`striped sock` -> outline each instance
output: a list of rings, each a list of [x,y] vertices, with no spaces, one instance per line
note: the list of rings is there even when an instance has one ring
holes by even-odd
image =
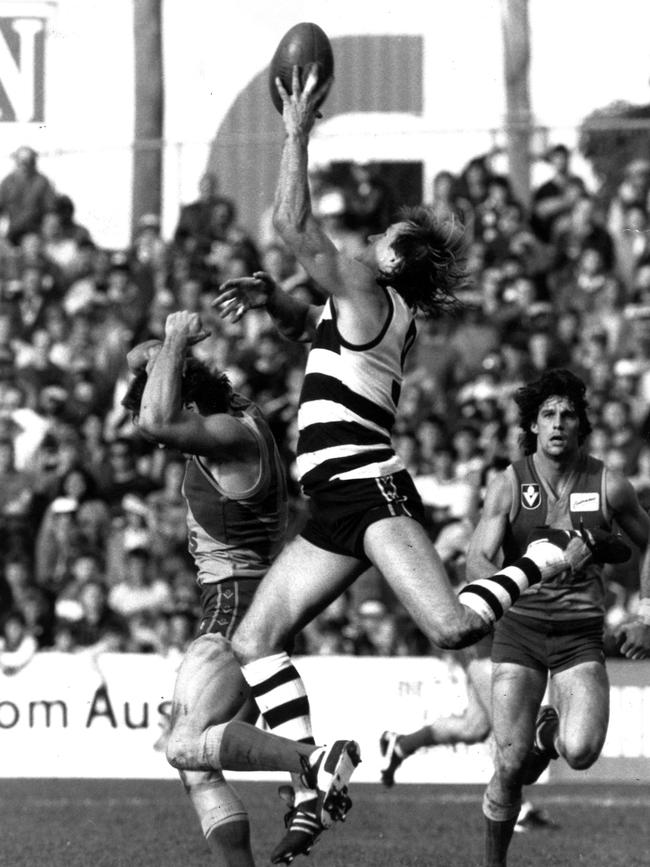
[[[253,661],[242,666],[242,672],[252,691],[259,709],[269,729],[275,734],[307,744],[315,744],[312,731],[309,702],[303,682],[297,670],[286,652],[282,652]],[[296,805],[314,797],[314,792],[302,784],[299,774],[291,774]]]
[[[472,609],[484,620],[491,623],[501,618],[505,612],[515,603],[523,591],[541,580],[542,575],[539,566],[528,557],[523,557],[496,573],[484,579],[478,579],[469,583],[459,592],[459,601],[467,607]]]

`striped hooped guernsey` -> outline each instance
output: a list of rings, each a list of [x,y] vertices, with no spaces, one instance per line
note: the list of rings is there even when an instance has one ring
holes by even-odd
[[[194,559],[198,571],[197,580],[200,585],[215,583],[227,579],[248,578],[261,579],[284,544],[288,520],[288,498],[283,464],[267,422],[257,407],[239,394],[233,399],[234,415],[255,435],[260,451],[260,473],[253,485],[236,493],[226,491],[218,483],[214,470],[206,459],[195,455],[188,459],[182,489],[187,505],[188,548]]]
[[[404,469],[404,465],[393,449],[391,437],[401,390],[405,360],[417,334],[413,312],[395,290],[384,289],[388,302],[387,318],[375,340],[362,345],[354,345],[344,340],[338,331],[335,306],[331,297],[324,306],[308,357],[298,413],[297,470],[304,493],[309,496],[333,481],[384,477]]]

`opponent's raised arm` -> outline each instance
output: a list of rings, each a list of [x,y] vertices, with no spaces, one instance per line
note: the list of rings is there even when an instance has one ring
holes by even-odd
[[[287,293],[265,272],[259,271],[248,277],[230,279],[220,286],[217,296],[212,304],[222,317],[237,323],[248,310],[261,308],[265,308],[282,334],[289,339],[297,341],[307,341],[312,338],[315,324],[321,309]]]
[[[206,416],[185,408],[183,400],[183,375],[189,347],[208,334],[202,328],[199,315],[188,311],[177,311],[167,316],[164,339],[158,352],[151,356],[146,368],[147,376],[137,416],[138,428],[146,437],[166,446],[185,452],[223,460],[242,455],[247,450],[256,455],[257,447],[253,436],[241,422],[226,412],[219,412]]]

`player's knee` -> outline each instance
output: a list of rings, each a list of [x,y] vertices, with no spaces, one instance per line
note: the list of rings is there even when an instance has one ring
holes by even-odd
[[[513,785],[519,781],[522,775],[528,753],[528,747],[524,744],[517,744],[513,742],[505,746],[497,746],[494,763],[496,772],[501,780]]]
[[[468,744],[474,744],[481,743],[487,739],[491,730],[490,722],[484,717],[467,717],[465,722],[464,735],[463,741]]]
[[[239,628],[233,636],[232,641],[232,651],[237,661],[242,665],[256,658],[255,650],[256,646],[254,636],[245,629]]]
[[[486,636],[493,627],[472,610],[461,605],[458,616],[435,623],[433,640],[441,649],[458,650],[473,645]]]
[[[233,653],[238,662],[242,665],[279,651],[283,646],[282,642],[272,629],[267,627],[261,630],[250,628],[244,621],[233,636],[231,645]]]
[[[182,727],[172,731],[169,736],[166,747],[166,759],[171,766],[180,771],[187,770],[192,770],[195,765],[195,761],[197,749],[197,743],[192,743],[193,739],[189,737]]]
[[[197,665],[211,665],[221,657],[225,656],[232,657],[232,650],[230,642],[222,635],[218,633],[206,633],[193,641],[190,649],[192,654],[193,659]]]
[[[437,624],[435,628],[434,641],[441,649],[453,650],[462,648],[471,643],[462,624],[454,621],[447,621]]]
[[[566,761],[573,770],[585,770],[592,766],[599,756],[600,748],[600,744],[582,743],[565,743],[560,745],[560,750],[562,755]]]

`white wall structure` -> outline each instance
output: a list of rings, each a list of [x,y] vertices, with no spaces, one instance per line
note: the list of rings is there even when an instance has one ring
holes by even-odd
[[[163,0],[165,116],[164,231],[172,232],[180,203],[194,198],[199,176],[209,164],[221,174],[224,191],[241,203],[242,219],[247,225],[269,203],[283,127],[267,96],[266,65],[283,33],[298,20],[313,20],[332,37],[338,66],[337,79],[312,145],[313,160],[322,163],[335,159],[415,160],[423,163],[425,198],[434,173],[444,167],[458,172],[469,158],[490,148],[504,117],[500,0],[375,0],[372,5],[341,0],[281,0],[273,4],[260,0],[223,4],[201,0]],[[104,246],[126,245],[130,223],[131,152],[133,121],[133,0],[0,0],[0,172],[11,167],[10,155],[16,144],[29,143],[42,153],[41,168],[77,203],[77,214]],[[530,0],[532,105],[536,124],[550,129],[549,139],[573,144],[576,126],[591,110],[616,99],[649,103],[648,80],[650,73],[650,5],[644,0],[570,0]],[[42,93],[42,113],[29,115],[33,93]]]
[[[94,658],[85,653],[40,652],[22,671],[10,676],[0,673],[0,778],[110,778],[173,779],[176,774],[156,748],[164,715],[169,713],[176,667],[168,660],[153,654],[104,654]],[[385,728],[410,733],[440,716],[462,713],[467,701],[465,673],[449,654],[444,658],[408,657],[296,657],[310,697],[316,742],[326,743],[344,736],[359,741],[363,760],[354,776],[357,782],[379,782],[382,763],[377,740]],[[562,762],[553,762],[546,779],[633,781],[647,778],[650,768],[650,662],[613,661],[608,664],[611,681],[611,716],[607,740],[601,757],[589,772],[573,772]],[[399,769],[400,783],[485,783],[492,771],[490,742],[475,745],[439,746],[422,750]],[[228,775],[248,779],[283,779],[283,773],[243,773]]]

